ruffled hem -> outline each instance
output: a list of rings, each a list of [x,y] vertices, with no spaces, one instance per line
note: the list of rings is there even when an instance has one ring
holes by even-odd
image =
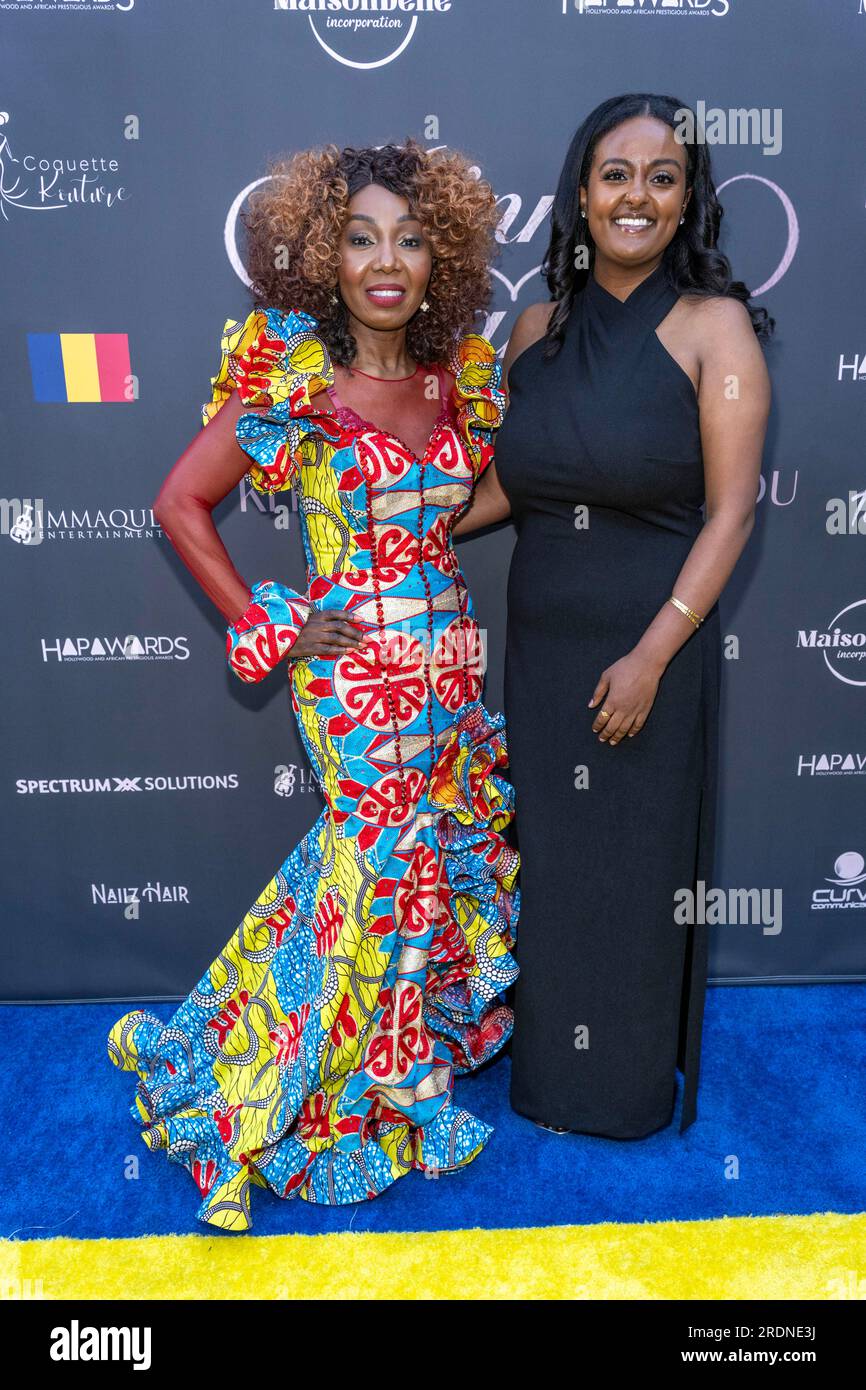
[[[199,1221],[237,1232],[251,1229],[250,1194],[253,1185],[269,1188],[280,1199],[299,1197],[309,1202],[327,1205],[347,1205],[374,1198],[414,1168],[433,1176],[461,1169],[479,1155],[494,1128],[449,1100],[430,1121],[417,1127],[379,1100],[363,1126],[369,1136],[360,1145],[346,1151],[335,1144],[314,1149],[293,1131],[250,1153],[229,1154],[224,1140],[232,1109],[219,1096],[196,1096],[181,1085],[182,1096],[172,1097],[185,1106],[162,1118],[154,1118],[154,1105],[164,1098],[146,1082],[162,1059],[159,1052],[166,1042],[165,1023],[145,1011],[136,1009],[119,1018],[108,1035],[109,1058],[122,1070],[139,1072],[137,1095],[129,1113],[143,1126],[140,1137],[151,1151],[164,1150],[169,1161],[187,1168],[203,1196],[195,1216]]]
[[[504,716],[491,714],[479,699],[464,706],[452,725],[447,741],[432,770],[427,793],[429,803],[437,809],[436,836],[444,861],[451,894],[451,911],[472,960],[463,978],[458,978],[463,967],[431,951],[431,964],[438,978],[435,983],[429,981],[424,1013],[432,1029],[449,1043],[458,1076],[475,1070],[502,1048],[512,1034],[513,1012],[499,998],[514,983],[520,971],[510,949],[515,946],[521,894],[515,886],[520,860],[501,832],[514,816],[514,788],[499,772],[508,765]]]
[[[289,1008],[277,985],[316,942],[305,942],[294,916],[304,890],[312,894],[302,913],[327,933],[331,904],[316,894],[314,850],[329,814],[327,808],[244,920],[260,924],[240,929],[168,1024],[142,1009],[118,1018],[107,1039],[113,1065],[138,1074],[137,1094],[129,1113],[142,1125],[142,1140],[189,1170],[203,1196],[197,1219],[235,1231],[250,1229],[250,1185],[267,1186],[277,1195],[337,1206],[372,1198],[414,1168],[438,1173],[460,1169],[480,1154],[493,1127],[452,1103],[453,1075],[471,1073],[500,1050],[511,1034],[513,1014],[500,997],[518,975],[511,953],[519,909],[518,856],[500,834],[513,815],[513,789],[498,771],[507,764],[503,720],[476,701],[459,712],[426,787],[429,809],[418,813],[414,848],[402,857],[402,878],[379,877],[382,916],[370,915],[354,928],[362,939],[382,940],[387,958],[369,1022],[341,1074],[321,1084],[321,1051],[339,1025],[350,1035],[355,1026],[346,995],[323,993]],[[225,1050],[226,1038],[241,1024],[246,1030],[237,1051]],[[299,957],[284,954],[292,942]]]

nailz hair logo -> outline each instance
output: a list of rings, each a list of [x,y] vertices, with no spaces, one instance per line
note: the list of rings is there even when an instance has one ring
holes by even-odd
[[[335,62],[357,69],[375,69],[386,65],[399,58],[414,38],[421,20],[426,23],[430,16],[441,16],[452,11],[455,0],[274,0],[274,9],[305,18],[315,41]]]

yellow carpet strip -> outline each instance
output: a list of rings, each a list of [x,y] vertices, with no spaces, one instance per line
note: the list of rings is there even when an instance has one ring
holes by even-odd
[[[866,1298],[866,1214],[775,1216],[700,1221],[418,1232],[264,1236],[169,1235],[123,1239],[0,1241],[0,1278],[3,1298],[88,1299],[440,1299],[847,1299]]]

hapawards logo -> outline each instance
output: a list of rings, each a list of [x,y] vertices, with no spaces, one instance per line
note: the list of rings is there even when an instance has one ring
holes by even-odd
[[[835,776],[866,775],[866,753],[856,752],[825,752],[798,756],[797,776]]]
[[[825,880],[831,887],[817,889],[812,893],[811,910],[837,910],[866,909],[866,861],[861,853],[854,851],[847,851],[836,858],[833,867],[833,876],[825,876]]]
[[[854,381],[860,383],[866,383],[866,353],[860,354],[855,353],[850,357],[846,357],[844,353],[840,353],[838,362],[837,375],[837,381]]]
[[[274,0],[274,9],[305,17],[317,43],[335,61],[355,69],[375,69],[386,65],[400,56],[412,41],[419,24],[419,18],[445,14],[452,10],[454,0]]]
[[[584,15],[607,13],[620,15],[653,14],[668,16],[675,14],[697,16],[724,17],[730,12],[731,0],[561,0],[563,14],[574,12]]]
[[[190,656],[187,636],[149,635],[128,634],[124,636],[100,634],[95,635],[58,637],[52,640],[41,639],[42,658],[45,663],[54,660],[60,662],[89,662],[175,660],[187,660]]]
[[[849,605],[838,613],[831,621],[826,631],[798,629],[797,648],[812,648],[821,650],[827,667],[840,681],[853,686],[866,686],[866,598]]]

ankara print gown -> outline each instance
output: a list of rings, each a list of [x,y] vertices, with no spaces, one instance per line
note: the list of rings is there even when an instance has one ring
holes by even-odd
[[[167,1023],[143,1009],[124,1014],[109,1031],[111,1062],[139,1077],[132,1111],[147,1145],[188,1168],[201,1192],[198,1220],[234,1231],[249,1230],[251,1184],[316,1203],[345,1204],[375,1197],[409,1170],[458,1170],[478,1156],[493,1128],[452,1102],[453,1076],[468,1074],[499,1052],[512,1033],[512,1013],[501,997],[515,979],[518,855],[502,834],[514,815],[503,719],[482,704],[482,647],[473,608],[451,539],[451,527],[492,455],[492,438],[505,410],[498,363],[489,341],[472,333],[456,341],[451,365],[456,381],[420,459],[400,440],[347,409],[320,409],[335,372],[310,315],[267,308],[224,326],[221,364],[202,417],[206,426],[235,389],[248,409],[237,418],[236,437],[251,459],[248,481],[263,493],[295,488],[309,584],[303,596],[273,580],[256,583],[244,617],[227,630],[227,659],[241,679],[257,680],[288,650],[312,607],[347,609],[364,630],[364,645],[340,657],[285,660],[299,733],[325,803],[316,823],[284,860],[208,970]]]

